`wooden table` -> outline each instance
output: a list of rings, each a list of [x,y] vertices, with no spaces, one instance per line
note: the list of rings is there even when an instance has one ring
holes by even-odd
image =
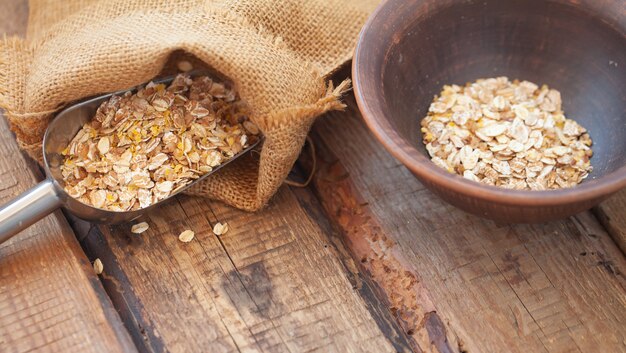
[[[430,193],[373,139],[362,122],[352,97],[347,97],[348,111],[321,117],[312,132],[319,167],[312,184],[307,188],[283,187],[264,211],[252,214],[199,198],[182,197],[145,217],[151,228],[142,235],[130,234],[130,225],[98,227],[67,218],[59,211],[0,246],[0,352],[471,352],[626,352],[626,297],[625,284],[626,192],[622,192],[594,210],[561,221],[538,225],[503,225],[471,216],[448,205]],[[0,124],[0,202],[4,203],[42,178],[34,164],[21,155],[3,118]],[[28,9],[23,0],[0,2],[0,32],[23,33]],[[307,173],[311,164],[308,148],[294,170],[294,179]],[[187,245],[178,241],[177,234],[186,228],[196,231],[196,239]],[[210,232],[213,224],[227,221],[232,230],[219,237]],[[97,257],[104,263],[104,274],[96,277],[90,263]],[[344,69],[337,77],[350,74]]]

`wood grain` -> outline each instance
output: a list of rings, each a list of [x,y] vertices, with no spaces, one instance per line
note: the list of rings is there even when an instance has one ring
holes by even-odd
[[[275,352],[385,352],[410,351],[406,342],[394,329],[394,320],[381,314],[380,306],[364,301],[360,293],[364,291],[353,284],[358,280],[339,259],[340,257],[316,221],[312,220],[290,188],[283,188],[265,211],[253,214],[236,210],[218,203],[191,197],[181,197],[145,217],[151,228],[141,235],[130,234],[130,226],[92,228],[83,241],[89,252],[103,260],[105,269],[102,277],[109,293],[142,350],[152,352],[246,352],[270,351]],[[230,232],[218,237],[212,233],[212,227],[217,221],[229,223]],[[186,228],[196,232],[196,238],[188,244],[181,243],[176,236]]]
[[[621,249],[624,254],[626,254],[626,190],[622,190],[622,191],[613,196],[609,199],[598,206],[593,210],[595,214]]]
[[[73,224],[91,258],[100,257],[104,263],[103,282],[98,281],[60,211],[0,247],[0,352],[132,352],[137,350],[120,322],[120,315],[140,351],[151,352],[411,352],[626,352],[626,298],[624,272],[625,260],[600,223],[588,212],[564,221],[532,226],[507,226],[479,219],[452,208],[425,190],[407,170],[389,156],[367,132],[351,100],[348,112],[332,114],[315,126],[315,138],[321,166],[312,190],[283,188],[265,211],[254,214],[237,211],[218,203],[184,196],[145,217],[152,228],[142,235],[130,234],[130,224],[116,227],[94,227],[76,220]],[[0,127],[0,203],[35,183],[37,176],[29,169],[2,120]],[[0,30],[22,34],[27,9],[24,1],[0,2]],[[625,196],[618,196],[602,205],[595,211],[614,237],[626,228],[623,210]],[[217,238],[210,230],[217,221],[230,223],[231,231]],[[196,239],[186,245],[177,240],[177,234],[184,229],[196,230]]]
[[[320,165],[315,176],[313,186],[326,211],[335,222],[343,236],[343,241],[361,270],[381,289],[377,295],[385,302],[389,311],[394,315],[408,337],[411,345],[415,350],[431,352],[456,352],[458,344],[456,337],[447,333],[419,276],[407,262],[406,258],[395,244],[382,230],[382,226],[351,180],[348,173],[332,151],[328,150],[324,144],[318,144],[317,158]],[[305,156],[298,161],[309,169],[313,166]]]
[[[321,154],[317,157],[320,167],[315,184],[322,203],[337,226],[344,230],[345,241],[356,260],[363,256],[363,267],[387,266],[395,273],[402,273],[397,267],[400,263],[407,272],[399,283],[372,270],[374,278],[390,297],[390,302],[403,305],[395,314],[420,343],[429,332],[425,328],[427,314],[434,311],[444,326],[432,339],[434,348],[448,347],[457,352],[626,352],[624,325],[626,320],[625,259],[604,229],[589,212],[561,221],[538,225],[502,225],[467,214],[445,203],[425,189],[409,171],[386,152],[367,131],[351,97],[346,113],[333,113],[317,122],[314,128],[314,141]],[[412,294],[398,291],[401,281],[414,285]]]
[[[0,352],[131,352],[136,351],[119,317],[113,307],[63,216],[59,210],[0,246]],[[35,184],[42,177],[35,171],[36,166],[21,154],[4,118],[0,116],[0,204],[4,203]],[[24,34],[27,10],[26,1],[0,2],[0,33]]]
[[[85,256],[61,212],[57,211],[0,246],[0,352],[134,352],[135,348],[92,268],[91,264]],[[0,205],[37,183],[37,179],[26,160],[19,151],[4,119],[0,117]]]

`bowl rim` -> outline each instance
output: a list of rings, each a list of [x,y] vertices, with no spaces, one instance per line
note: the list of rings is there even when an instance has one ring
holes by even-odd
[[[395,2],[391,0],[385,0],[375,10],[368,19],[359,34],[352,62],[352,75],[355,98],[363,119],[371,132],[390,154],[402,163],[419,178],[429,183],[441,186],[452,192],[495,203],[517,206],[553,206],[595,199],[603,198],[626,187],[626,165],[600,178],[584,182],[574,187],[561,189],[540,191],[507,189],[468,180],[459,175],[450,173],[439,167],[402,138],[389,123],[386,117],[387,113],[383,108],[383,104],[374,92],[367,91],[367,82],[378,78],[368,74],[361,64],[370,53],[365,53],[365,48],[372,37],[379,37],[379,42],[390,43],[394,41],[385,41],[380,39],[380,31],[376,30],[374,24],[384,10]],[[375,55],[387,55],[389,47],[382,50],[377,50]],[[383,116],[378,116],[376,110],[380,111]]]

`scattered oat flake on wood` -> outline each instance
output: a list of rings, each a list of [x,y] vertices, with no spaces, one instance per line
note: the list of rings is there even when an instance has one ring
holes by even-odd
[[[103,270],[103,264],[99,258],[98,258],[94,260],[93,266],[94,272],[98,275],[102,274]]]
[[[220,235],[227,233],[229,229],[229,227],[228,223],[221,223],[219,222],[215,224],[213,228],[213,232],[214,234],[219,236]]]
[[[179,240],[184,243],[187,243],[193,240],[195,235],[195,233],[191,230],[186,230],[179,234]]]
[[[146,222],[143,222],[135,224],[131,227],[131,232],[135,234],[140,234],[144,232],[149,229],[149,224]]]

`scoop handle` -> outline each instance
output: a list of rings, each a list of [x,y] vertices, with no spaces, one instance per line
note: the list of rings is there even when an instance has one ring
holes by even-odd
[[[31,189],[23,193],[0,209],[0,244],[6,241],[18,233],[52,212],[61,206],[61,201],[51,180],[47,179]]]

